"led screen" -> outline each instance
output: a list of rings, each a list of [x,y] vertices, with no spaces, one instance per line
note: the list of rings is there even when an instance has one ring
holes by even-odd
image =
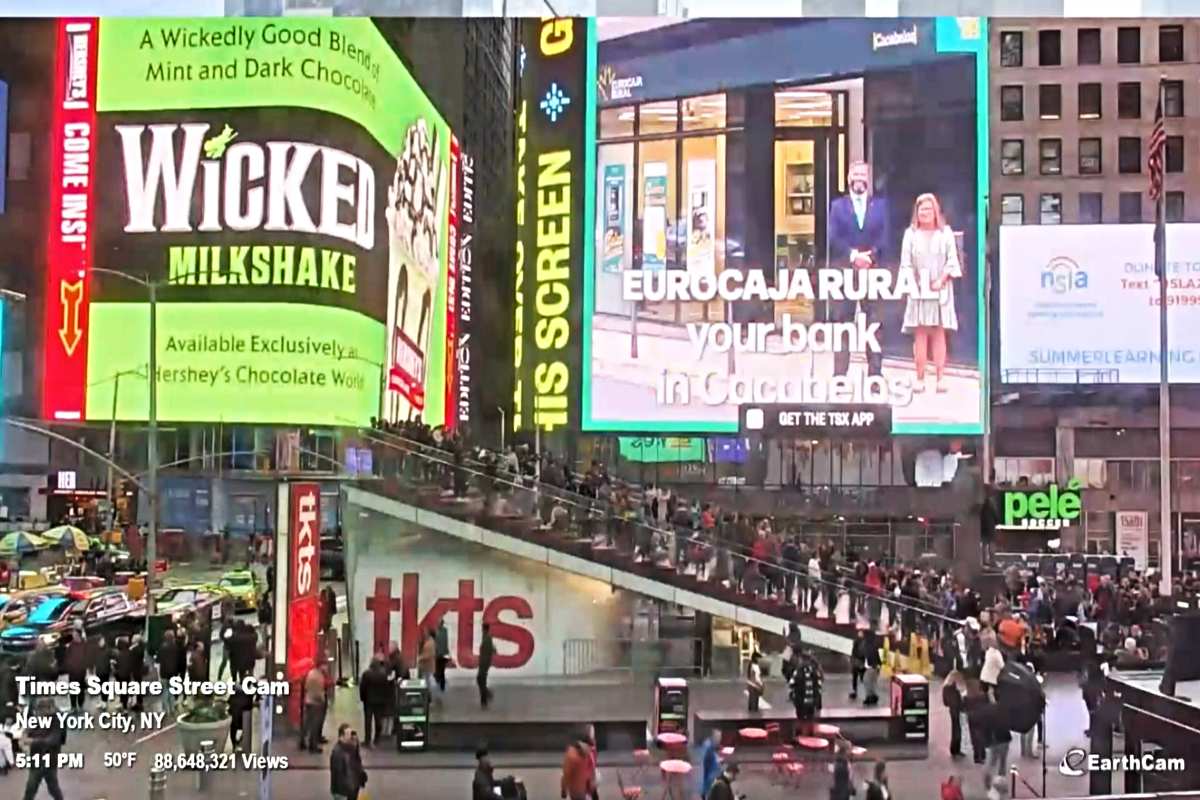
[[[1008,383],[1156,383],[1160,380],[1159,283],[1155,276],[1153,226],[1148,224],[1000,227],[1000,345],[1001,381]],[[1200,247],[1200,224],[1172,224],[1167,226],[1169,377],[1175,383],[1200,383],[1200,348],[1194,332],[1200,329],[1200,264],[1189,257]]]
[[[583,427],[588,430],[736,432],[741,404],[891,406],[893,433],[977,433],[983,430],[987,397],[981,308],[985,266],[982,198],[986,196],[986,23],[978,18],[919,19],[701,20],[599,42],[593,249],[584,280]]]
[[[91,203],[70,199],[78,126],[57,124],[62,165],[53,188],[63,210],[51,231],[74,259],[51,265],[49,295],[60,300],[47,316],[46,415],[55,418],[147,418],[150,307],[147,286],[104,272],[112,269],[156,284],[157,415],[161,420],[358,425],[378,414],[392,421],[422,417],[438,425],[444,420],[450,137],[446,124],[369,19],[229,20],[105,19],[60,24],[61,117],[91,112]],[[76,82],[87,80],[90,61],[95,89],[71,101]],[[80,202],[88,209],[81,231],[74,228]]]

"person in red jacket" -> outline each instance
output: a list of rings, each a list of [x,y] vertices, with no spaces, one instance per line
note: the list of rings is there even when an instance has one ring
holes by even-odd
[[[584,731],[577,739],[568,746],[563,759],[560,797],[564,800],[594,800],[597,796],[596,771],[596,760],[592,735],[590,729]]]

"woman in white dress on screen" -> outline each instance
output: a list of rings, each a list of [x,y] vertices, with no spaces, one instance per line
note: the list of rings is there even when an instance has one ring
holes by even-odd
[[[913,352],[916,375],[914,392],[924,392],[926,369],[931,354],[934,366],[937,392],[945,392],[944,371],[947,355],[947,331],[958,330],[952,280],[963,277],[955,236],[945,221],[938,199],[931,192],[919,195],[914,204],[911,223],[904,233],[901,250],[900,270],[913,270],[919,287],[928,287],[937,297],[908,297],[901,332],[914,334]]]

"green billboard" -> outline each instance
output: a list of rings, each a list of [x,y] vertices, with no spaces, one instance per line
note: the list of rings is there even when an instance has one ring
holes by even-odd
[[[158,284],[157,347],[158,415],[164,421],[361,425],[377,414],[394,421],[419,418],[436,425],[445,421],[447,272],[450,189],[450,129],[370,19],[102,19],[97,50],[97,187],[95,267],[143,276]],[[88,294],[86,419],[146,419],[149,403],[145,381],[115,376],[146,370],[149,312],[145,287],[99,271],[91,276]]]

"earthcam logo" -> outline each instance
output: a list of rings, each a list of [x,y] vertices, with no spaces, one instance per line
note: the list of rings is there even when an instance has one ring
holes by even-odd
[[[1058,767],[1059,774],[1069,777],[1080,777],[1092,772],[1181,772],[1185,770],[1185,760],[1181,757],[1166,757],[1152,753],[1144,753],[1140,755],[1124,754],[1107,757],[1091,753],[1082,748],[1077,747],[1069,749],[1063,756]]]
[[[1050,259],[1040,274],[1040,288],[1051,291],[1057,294],[1064,294],[1077,290],[1086,290],[1088,286],[1088,272],[1080,267],[1074,260],[1063,256],[1057,256]]]

